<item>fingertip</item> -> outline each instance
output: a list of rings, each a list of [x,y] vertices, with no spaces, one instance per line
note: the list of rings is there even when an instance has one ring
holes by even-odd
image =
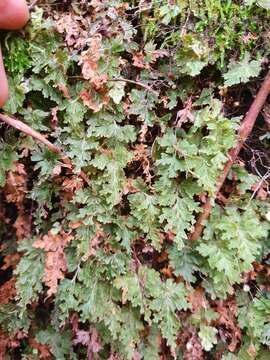
[[[29,20],[30,16],[30,15],[27,4],[25,3],[24,2],[18,10],[17,9],[17,14],[16,18],[13,23],[13,28],[11,29],[18,30],[24,27]]]
[[[2,64],[2,60],[0,59],[1,62],[0,67],[0,108],[2,108],[5,104],[7,101],[9,97],[8,84],[7,78]]]
[[[0,101],[0,108],[2,108],[5,104],[7,101],[9,96],[8,91],[8,89],[7,89],[3,91],[2,90],[2,84],[1,86]]]
[[[0,109],[5,104],[8,99],[9,94],[8,91],[8,83],[6,75],[2,58],[1,49],[0,47]]]
[[[6,0],[0,7],[0,27],[1,29],[12,30],[17,30],[22,28],[28,21],[30,16],[29,11],[27,4],[25,0]]]

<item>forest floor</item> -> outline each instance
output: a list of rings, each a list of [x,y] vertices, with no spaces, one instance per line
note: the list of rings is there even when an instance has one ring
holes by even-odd
[[[0,114],[0,275],[0,359],[171,360],[270,360],[270,209],[269,196],[270,174],[270,76],[268,72],[270,57],[270,13],[268,1],[176,0],[89,0],[73,1],[42,0],[31,3],[31,21],[22,31],[2,33],[3,56],[9,80],[10,98]]]

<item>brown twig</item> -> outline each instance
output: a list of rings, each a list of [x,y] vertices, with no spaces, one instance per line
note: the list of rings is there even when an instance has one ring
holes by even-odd
[[[34,8],[37,4],[39,0],[33,0],[32,2],[28,7],[30,11],[34,9]]]
[[[34,139],[45,145],[52,151],[55,153],[59,154],[63,162],[67,165],[72,168],[72,163],[71,161],[64,153],[60,148],[56,146],[48,140],[47,140],[45,136],[36,131],[21,121],[0,113],[0,120],[12,127],[27,135],[32,137]],[[89,186],[90,181],[87,175],[82,171],[81,171],[79,175]]]
[[[212,207],[210,198],[207,198],[205,203],[202,206],[202,211],[198,217],[198,218],[193,231],[190,235],[189,238],[190,240],[195,241],[199,239],[202,233],[204,226],[204,222],[210,215]]]
[[[216,197],[222,187],[233,164],[238,156],[241,149],[244,143],[248,137],[251,132],[253,128],[257,118],[265,102],[270,91],[270,70],[265,78],[257,95],[253,102],[240,127],[238,134],[238,140],[237,144],[234,148],[230,150],[228,156],[229,158],[224,167],[223,171],[221,175],[217,180]],[[207,197],[207,199],[203,206],[202,205],[203,211],[199,216],[196,223],[193,233],[189,237],[190,240],[195,241],[199,239],[202,233],[204,226],[204,222],[209,216],[211,212],[212,205],[211,204],[211,199]]]
[[[52,151],[61,155],[62,151],[57,147],[49,141],[42,135],[27,125],[23,123],[23,122],[3,114],[0,114],[0,120],[1,120],[10,126],[28,135],[42,143],[51,149]]]
[[[159,93],[151,88],[151,87],[147,85],[142,82],[129,79],[118,77],[120,78],[114,78],[107,80],[110,81],[117,81],[129,83],[134,84],[136,85],[144,88],[155,95],[155,96],[159,96]]]

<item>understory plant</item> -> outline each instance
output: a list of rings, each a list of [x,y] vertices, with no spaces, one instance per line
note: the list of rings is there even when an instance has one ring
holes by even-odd
[[[31,21],[21,34],[11,32],[4,35],[3,52],[9,78],[10,98],[3,111],[7,115],[22,121],[60,151],[10,126],[1,125],[0,158],[0,199],[1,269],[3,278],[0,288],[0,353],[3,359],[89,359],[132,360],[179,359],[264,360],[270,357],[269,229],[270,213],[268,197],[270,165],[264,153],[258,160],[256,147],[252,149],[254,158],[246,158],[242,152],[217,195],[217,181],[229,157],[228,153],[238,142],[237,132],[265,73],[269,62],[269,5],[267,1],[172,0],[132,1],[115,0],[67,1],[60,3],[52,0],[38,2],[31,14]],[[212,211],[197,242],[190,239],[207,198],[211,199]],[[264,132],[261,146],[269,146],[268,130],[261,115],[255,128]]]

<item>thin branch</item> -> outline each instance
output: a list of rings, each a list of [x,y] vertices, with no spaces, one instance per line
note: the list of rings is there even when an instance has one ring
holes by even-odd
[[[31,137],[37,141],[45,145],[52,151],[55,153],[59,154],[61,158],[65,164],[72,168],[72,163],[71,161],[64,153],[60,148],[56,146],[48,140],[47,140],[45,136],[36,131],[21,121],[0,113],[0,120],[2,121],[8,125]],[[81,171],[79,175],[88,185],[90,184],[90,180],[86,174],[82,171]]]
[[[86,173],[85,172],[81,170],[79,174],[79,175],[82,179],[87,185],[90,185],[90,180]]]
[[[258,184],[253,192],[253,193],[249,201],[249,203],[252,201],[255,196],[257,192],[260,188],[265,181],[266,183],[266,181],[270,175],[270,171],[269,169],[263,177],[262,176]]]
[[[29,10],[30,11],[34,9],[34,8],[37,4],[39,0],[33,0],[31,4],[30,4],[28,8]]]
[[[193,231],[189,237],[190,240],[195,241],[199,239],[202,233],[204,226],[204,222],[210,215],[212,207],[210,198],[207,198],[206,202],[204,203],[202,207],[202,211],[198,217],[198,218]]]
[[[235,148],[229,151],[229,159],[225,165],[223,172],[219,179],[217,183],[217,192],[220,190],[226,178],[242,147],[244,143],[247,139],[251,132],[253,128],[257,118],[265,102],[270,91],[270,70],[265,78],[259,91],[251,106],[242,123],[239,130],[238,135],[239,140]]]
[[[48,147],[54,152],[60,154],[62,158],[62,153],[61,149],[57,147],[49,141],[42,135],[27,125],[22,122],[22,121],[15,119],[3,114],[0,114],[0,120],[1,120],[10,126],[22,132],[47,146]]]
[[[114,78],[107,80],[110,81],[117,81],[129,83],[134,84],[141,87],[146,89],[148,91],[154,94],[155,96],[159,96],[159,93],[151,88],[151,87],[147,85],[142,82],[129,79],[118,77],[120,78]]]
[[[270,70],[265,78],[257,95],[253,102],[240,127],[238,134],[238,143],[234,148],[230,150],[228,155],[229,159],[226,163],[224,167],[223,171],[221,175],[217,181],[217,185],[215,197],[221,189],[233,164],[238,156],[241,149],[244,143],[250,134],[253,128],[257,118],[265,102],[270,91]],[[197,220],[193,233],[189,237],[190,240],[195,241],[199,239],[202,233],[204,226],[204,221],[210,216],[211,210],[211,200],[212,199],[208,198],[203,206],[203,210]]]

